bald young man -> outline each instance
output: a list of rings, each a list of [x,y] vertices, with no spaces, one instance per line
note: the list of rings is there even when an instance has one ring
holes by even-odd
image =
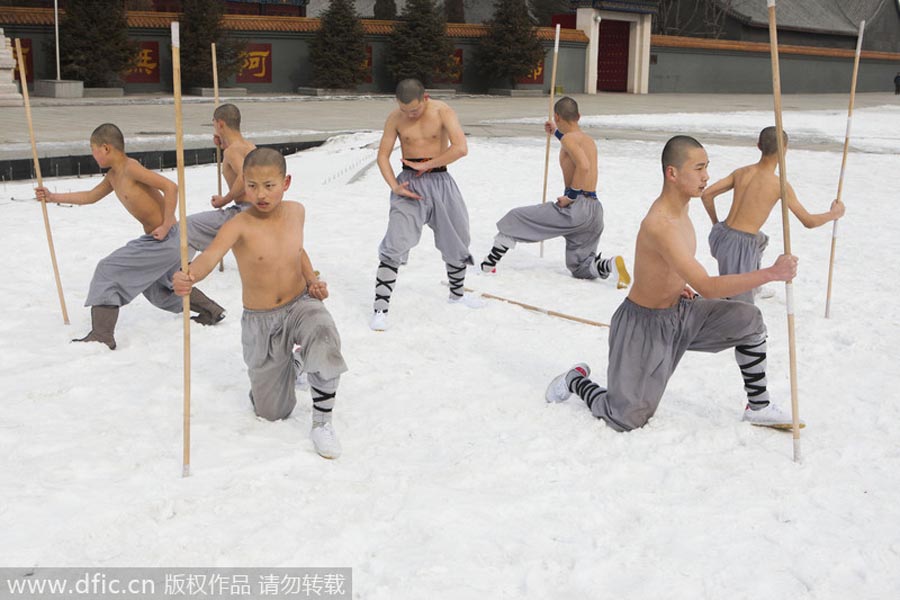
[[[561,144],[559,162],[566,190],[556,201],[511,209],[497,224],[498,233],[490,252],[480,264],[481,271],[495,274],[497,265],[506,253],[520,242],[531,243],[563,236],[566,242],[566,266],[573,276],[580,279],[606,279],[615,271],[618,277],[617,288],[627,287],[630,279],[622,256],[601,257],[597,250],[604,227],[604,211],[596,193],[598,178],[597,157],[598,153],[595,141],[581,130],[578,123],[580,115],[576,100],[565,96],[554,104],[554,122],[545,122],[545,132],[554,134]]]
[[[756,425],[789,428],[792,417],[770,402],[766,377],[766,329],[759,309],[752,304],[719,300],[742,293],[766,282],[792,280],[797,271],[797,258],[781,255],[771,267],[747,273],[714,277],[707,274],[696,258],[696,235],[688,212],[690,200],[701,195],[708,180],[706,151],[698,141],[688,136],[675,136],[668,141],[662,153],[664,184],[660,196],[654,201],[641,225],[636,242],[633,284],[629,294],[613,316],[609,336],[609,360],[606,389],[589,379],[590,368],[583,362],[555,378],[548,387],[545,396],[548,402],[563,402],[574,392],[584,400],[594,416],[603,420],[616,431],[627,431],[642,427],[654,415],[669,380],[685,351],[717,352],[733,347],[748,398],[742,419]]]
[[[779,176],[775,172],[778,161],[776,127],[767,127],[760,132],[757,145],[762,155],[757,163],[739,168],[703,191],[701,199],[713,225],[708,239],[712,256],[717,259],[720,275],[749,272],[760,268],[762,254],[768,243],[768,237],[761,229],[781,195]],[[806,228],[815,228],[842,217],[845,211],[844,204],[838,200],[833,201],[829,211],[811,215],[800,202],[789,182],[786,187],[788,207]],[[719,221],[715,206],[715,197],[733,189],[733,199],[730,211],[724,222]],[[735,295],[732,299],[753,303],[754,299],[754,290]],[[783,133],[783,147],[787,148],[788,136]]]

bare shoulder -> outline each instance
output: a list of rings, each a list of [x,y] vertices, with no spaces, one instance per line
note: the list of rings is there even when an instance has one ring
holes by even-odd
[[[286,200],[281,202],[282,204],[289,215],[303,217],[305,214],[305,208],[303,204],[297,201],[292,201]]]

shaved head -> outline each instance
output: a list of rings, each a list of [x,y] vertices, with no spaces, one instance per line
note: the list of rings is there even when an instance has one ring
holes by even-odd
[[[395,94],[397,99],[403,104],[408,104],[416,100],[423,100],[425,93],[425,89],[423,85],[419,80],[410,78],[400,81],[397,86]]]
[[[563,97],[556,102],[554,106],[554,112],[562,119],[571,122],[577,121],[580,117],[578,106],[576,101],[569,97]]]
[[[669,139],[663,150],[661,159],[662,163],[662,169],[664,174],[668,166],[672,166],[677,169],[681,168],[688,159],[690,151],[698,148],[702,149],[703,145],[693,137],[682,135],[678,135]]]
[[[236,131],[240,131],[241,119],[241,114],[239,110],[234,104],[227,103],[219,106],[215,109],[213,116],[214,119],[223,121],[227,127]]]
[[[764,128],[760,133],[758,140],[758,147],[764,156],[776,154],[778,149],[777,142],[777,128],[774,126]],[[788,136],[786,132],[782,131],[783,137],[783,144],[786,149],[788,142]]]
[[[109,123],[104,123],[96,128],[91,134],[90,141],[91,145],[99,146],[106,144],[124,153],[125,144],[123,135],[121,131],[116,125]]]
[[[255,167],[276,167],[279,171],[281,175],[286,175],[286,162],[283,155],[278,151],[271,148],[261,147],[253,150],[246,155],[243,164],[243,171],[245,172],[249,169]]]

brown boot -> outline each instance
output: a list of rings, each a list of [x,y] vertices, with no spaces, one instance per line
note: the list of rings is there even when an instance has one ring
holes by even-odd
[[[225,309],[206,296],[202,291],[195,287],[191,289],[190,300],[190,310],[199,313],[191,319],[203,325],[213,325],[224,319],[225,315]]]
[[[119,307],[110,305],[91,306],[92,325],[92,329],[85,337],[71,340],[74,342],[89,342],[93,341],[105,343],[112,351],[116,348],[116,342],[113,335],[119,312]]]

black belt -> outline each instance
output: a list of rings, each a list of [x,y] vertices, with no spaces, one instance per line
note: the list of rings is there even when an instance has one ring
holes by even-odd
[[[580,195],[592,199],[597,199],[597,195],[595,191],[586,191],[567,187],[565,190],[564,195],[569,198],[574,200]]]
[[[425,172],[435,173],[447,172],[447,166],[439,166],[431,169]],[[406,161],[419,163],[427,161],[431,159],[425,158],[407,158]],[[404,163],[403,162],[402,167],[403,170],[409,170],[416,171],[418,170]]]

